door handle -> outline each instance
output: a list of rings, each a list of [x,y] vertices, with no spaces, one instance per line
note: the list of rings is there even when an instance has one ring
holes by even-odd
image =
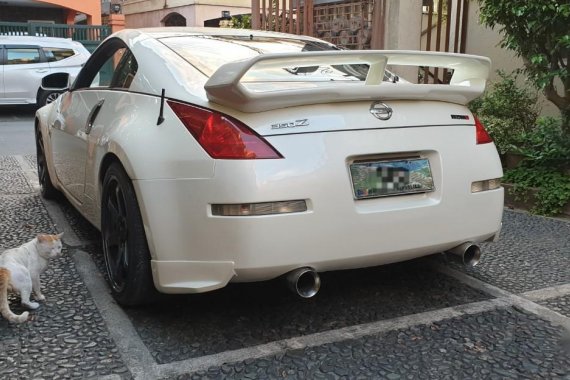
[[[97,103],[91,111],[87,119],[87,121],[85,129],[85,133],[88,134],[90,133],[93,126],[95,120],[104,102],[104,98]]]

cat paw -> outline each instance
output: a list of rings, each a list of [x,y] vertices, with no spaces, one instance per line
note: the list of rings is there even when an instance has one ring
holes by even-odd
[[[22,306],[26,307],[32,310],[38,309],[40,305],[39,303],[30,301],[31,302],[22,302]]]
[[[45,301],[46,299],[46,298],[42,293],[41,295],[37,295],[35,296],[36,300],[41,301]]]

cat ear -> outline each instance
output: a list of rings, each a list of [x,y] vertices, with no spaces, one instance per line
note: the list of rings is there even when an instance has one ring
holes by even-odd
[[[61,241],[61,239],[64,234],[64,232],[62,232],[56,235],[57,239],[60,239]]]
[[[38,241],[42,243],[47,241],[47,235],[43,234],[38,234],[36,237]]]

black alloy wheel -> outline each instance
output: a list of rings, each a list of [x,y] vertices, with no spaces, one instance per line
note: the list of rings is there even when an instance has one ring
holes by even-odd
[[[38,179],[40,187],[40,192],[43,198],[48,199],[53,199],[57,198],[60,194],[53,184],[50,177],[45,154],[42,132],[39,126],[35,127],[36,147],[36,158],[38,175]]]
[[[127,306],[134,306],[152,301],[156,292],[153,285],[150,262],[150,255],[140,213],[133,186],[122,166],[117,163],[112,163],[106,173],[103,183],[103,191],[101,201],[101,227],[104,255],[107,272],[113,295],[120,304]]]

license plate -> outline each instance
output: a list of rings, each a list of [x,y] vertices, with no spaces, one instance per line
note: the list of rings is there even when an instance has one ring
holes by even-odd
[[[428,159],[410,159],[408,160],[373,161],[352,163],[350,169],[355,199],[362,199],[416,193],[422,193],[434,191],[434,186],[430,167]]]

